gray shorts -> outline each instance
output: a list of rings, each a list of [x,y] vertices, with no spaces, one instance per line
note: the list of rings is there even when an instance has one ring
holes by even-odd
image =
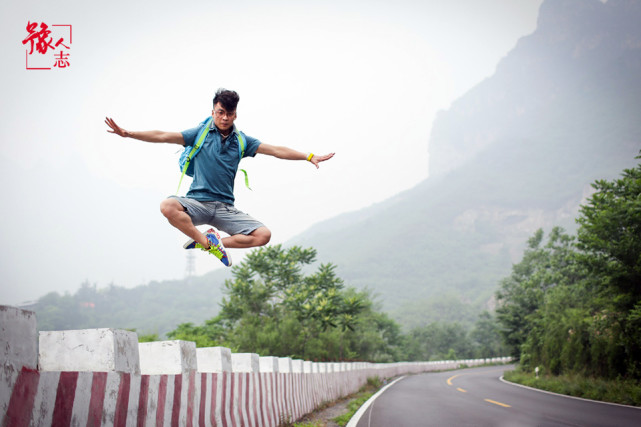
[[[173,198],[179,201],[191,218],[194,225],[197,226],[205,224],[211,225],[217,229],[231,235],[235,235],[239,234],[248,235],[258,228],[264,225],[249,215],[237,209],[232,205],[216,201],[200,201],[185,197],[171,196],[168,198]]]

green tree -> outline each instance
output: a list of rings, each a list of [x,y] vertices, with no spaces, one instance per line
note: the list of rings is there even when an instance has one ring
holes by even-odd
[[[586,304],[589,299],[584,287],[580,283],[571,285],[565,284],[560,284],[546,292],[543,303],[535,315],[531,317],[531,331],[522,347],[521,364],[527,368],[533,368],[537,366],[545,366],[550,373],[557,374],[582,370],[590,363],[589,336],[590,312]]]
[[[488,358],[507,355],[507,349],[502,339],[500,332],[500,327],[495,316],[487,311],[483,311],[478,317],[476,324],[470,333],[470,338],[474,344],[474,357],[479,358]]]
[[[469,358],[473,356],[473,344],[469,337],[466,329],[458,323],[446,323],[434,322],[425,326],[412,329],[405,338],[406,341],[405,346],[408,360],[448,360],[460,358]]]
[[[611,181],[601,180],[592,185],[597,191],[580,210],[580,215],[577,220],[580,225],[578,232],[578,246],[585,254],[583,260],[590,270],[591,274],[598,279],[600,292],[603,296],[613,301],[618,309],[630,311],[641,298],[641,163],[635,169],[625,169],[621,178]]]
[[[598,348],[607,348],[606,354],[609,361],[608,376],[629,375],[637,378],[641,378],[641,338],[638,313],[641,306],[641,163],[634,168],[624,170],[621,178],[610,181],[601,180],[592,185],[597,191],[580,210],[578,236],[578,246],[582,251],[581,260],[589,272],[592,286],[590,290],[595,294],[594,304],[595,312],[594,331],[599,340]]]
[[[267,354],[275,354],[285,351],[299,357],[310,357],[308,345],[329,328],[353,329],[354,321],[362,307],[361,295],[347,295],[343,290],[343,282],[335,273],[335,265],[322,264],[315,273],[306,276],[302,272],[303,267],[315,261],[316,252],[313,248],[305,249],[296,246],[286,250],[277,245],[257,249],[248,255],[245,261],[233,271],[235,278],[225,282],[225,294],[219,319],[226,326],[226,340],[240,351],[256,351],[256,346]],[[282,342],[286,336],[292,341]],[[285,349],[282,344],[288,344]]]
[[[348,359],[393,360],[399,357],[401,337],[398,325],[384,314],[377,311],[368,293],[345,288],[343,281],[335,274],[335,266],[327,264],[320,265],[313,273],[304,274],[315,261],[316,251],[312,248],[304,249],[297,247],[283,249],[280,245],[258,248],[249,254],[242,263],[232,268],[233,279],[226,281],[220,314],[200,327],[187,322],[168,334],[170,338],[194,341],[199,346],[224,345],[237,352],[249,352],[282,357],[287,356],[312,360],[344,360]]]
[[[180,324],[176,329],[168,333],[167,332],[167,337],[174,340],[194,341],[197,347],[207,347],[220,346],[223,341],[224,329],[220,323],[220,317],[216,317],[205,321],[204,325],[196,326],[189,322]]]
[[[566,235],[557,227],[550,233],[547,244],[542,246],[543,234],[540,229],[529,242],[522,261],[514,267],[511,276],[503,280],[497,294],[499,301],[498,316],[506,342],[511,345],[515,355],[519,355],[523,366],[531,368],[540,364],[553,374],[572,373],[611,378],[624,377],[641,378],[641,256],[641,164],[634,169],[625,170],[621,178],[611,181],[599,180],[593,185],[597,191],[579,211],[577,239]]]
[[[139,334],[138,337],[138,342],[140,343],[151,342],[160,341],[160,336],[156,333],[151,333],[149,334]]]
[[[585,277],[585,273],[577,263],[573,237],[565,234],[562,228],[556,227],[549,233],[547,244],[543,245],[544,232],[540,228],[528,242],[528,246],[520,263],[514,265],[511,275],[501,281],[500,288],[496,294],[499,305],[496,311],[504,340],[510,349],[512,356],[520,358],[523,345],[534,328],[539,309],[544,303],[546,293],[557,286],[576,283]]]
[[[390,362],[404,359],[403,348],[403,337],[399,324],[381,311],[379,305],[374,303],[367,291],[358,291],[348,288],[345,292],[349,298],[357,297],[361,304],[361,309],[354,321],[353,328],[341,332],[341,339],[339,343],[343,349],[347,349],[353,354],[352,359],[365,359],[380,362]]]

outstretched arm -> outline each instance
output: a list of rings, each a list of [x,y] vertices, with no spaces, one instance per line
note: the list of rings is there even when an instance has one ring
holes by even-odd
[[[291,160],[308,160],[318,168],[319,168],[319,163],[331,159],[335,153],[320,156],[311,154],[306,154],[287,147],[277,146],[261,143],[257,149],[257,153],[273,156],[280,159]]]
[[[106,117],[105,122],[112,130],[106,130],[110,133],[113,133],[126,138],[131,138],[147,142],[162,143],[172,143],[181,145],[185,144],[182,134],[178,132],[167,132],[155,130],[149,131],[127,131],[116,124],[114,120]]]

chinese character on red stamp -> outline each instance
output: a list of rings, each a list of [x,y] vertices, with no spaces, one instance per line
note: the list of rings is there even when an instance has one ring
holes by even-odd
[[[26,26],[26,30],[28,34],[21,42],[26,48],[26,70],[50,70],[55,67],[60,69],[70,67],[70,53],[72,42],[72,25],[67,24],[61,25],[51,25],[51,28],[45,23],[31,22],[29,21]]]

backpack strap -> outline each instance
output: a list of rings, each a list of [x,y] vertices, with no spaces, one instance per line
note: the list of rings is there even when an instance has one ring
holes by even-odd
[[[246,142],[244,136],[239,132],[241,131],[236,130],[235,132],[237,137],[239,148],[239,162],[244,156],[246,146]]]
[[[239,162],[244,157],[246,142],[244,136],[237,130],[235,130],[236,135],[238,143],[239,151]],[[244,175],[246,187],[251,190],[249,183],[247,171],[243,169],[239,169]]]
[[[176,195],[179,193],[182,181],[184,177],[189,166],[191,160],[199,150],[205,139],[210,129],[211,123],[213,117],[209,117],[198,136],[197,140],[189,154],[183,167],[181,176],[177,190]]]

